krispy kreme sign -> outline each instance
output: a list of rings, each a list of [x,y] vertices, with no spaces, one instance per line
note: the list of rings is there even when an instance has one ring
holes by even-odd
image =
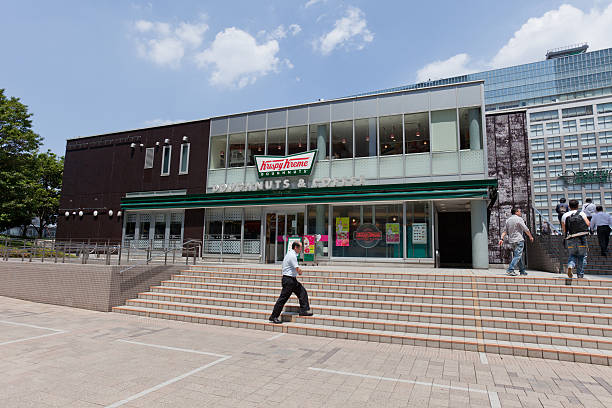
[[[291,176],[310,175],[316,157],[317,149],[305,152],[286,156],[262,156],[257,155],[254,157],[256,164],[259,178],[275,177],[282,176]]]

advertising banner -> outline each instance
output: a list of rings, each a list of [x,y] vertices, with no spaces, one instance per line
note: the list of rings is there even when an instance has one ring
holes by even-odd
[[[412,243],[415,244],[426,244],[427,242],[427,224],[425,223],[413,223],[412,228]]]
[[[287,238],[287,252],[291,249],[293,242],[297,242],[301,243],[301,237],[297,236],[291,236]],[[298,257],[299,259],[299,254]]]
[[[386,237],[386,243],[389,244],[399,244],[400,242],[400,224],[398,223],[386,223],[385,225]]]
[[[336,217],[336,246],[339,247],[349,246],[349,217]]]
[[[382,238],[382,232],[373,224],[361,224],[357,229],[354,234],[354,238],[361,247],[366,248],[371,248],[375,247]]]
[[[313,235],[305,235],[303,238],[303,250],[304,258],[303,256],[304,261],[308,262],[312,262],[314,261],[315,249],[315,236]]]

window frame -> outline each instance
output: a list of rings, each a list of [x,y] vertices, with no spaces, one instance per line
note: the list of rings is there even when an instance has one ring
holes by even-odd
[[[185,175],[189,173],[190,143],[182,143],[181,146],[179,160],[179,175]],[[181,170],[183,169],[183,151],[186,147],[187,151],[185,171]]]
[[[172,149],[172,145],[164,145],[162,151],[161,174],[160,172],[161,177],[162,176],[169,176],[171,171],[171,161]],[[167,148],[169,150],[167,167],[168,171],[164,173],[164,169],[165,159],[166,155],[165,154]]]

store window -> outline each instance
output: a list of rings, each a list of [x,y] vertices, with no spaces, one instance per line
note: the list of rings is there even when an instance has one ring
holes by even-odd
[[[337,206],[333,206],[333,238],[332,245],[334,257],[359,257],[382,258],[403,258],[403,207],[401,203],[396,204]]]
[[[371,118],[367,119],[359,119],[355,120],[355,157],[373,157],[377,155],[377,122],[376,118]]]
[[[379,117],[379,132],[380,156],[388,155],[403,154],[403,146],[402,115],[394,115],[392,116]]]
[[[467,149],[478,150],[482,149],[482,140],[481,111],[480,107],[475,107],[471,108],[459,108],[460,149]]]
[[[293,127],[288,127],[288,154],[295,154],[307,151],[308,145],[308,135],[307,126],[297,126]]]
[[[243,251],[244,254],[260,254],[261,248],[261,208],[250,208],[246,207],[244,214],[244,228]]]
[[[323,124],[311,124],[310,127],[309,150],[317,149],[317,160],[325,160],[329,159],[330,142],[330,128],[328,122]]]
[[[220,169],[225,168],[226,164],[226,160],[225,153],[226,148],[227,136],[223,135],[224,136],[212,136],[210,139],[210,162],[209,167],[212,169]]]
[[[317,257],[328,257],[329,241],[328,229],[329,223],[329,205],[325,204],[319,204],[317,205],[309,205],[307,209],[308,216],[307,217],[308,222],[307,231],[309,235],[315,235],[316,240],[315,243],[315,253]]]
[[[240,254],[241,231],[242,219],[242,208],[231,207],[233,208],[226,208],[224,212],[223,225],[223,254]]]
[[[142,240],[149,240],[150,238],[151,216],[148,214],[140,214],[139,225],[139,239]]]
[[[223,209],[205,209],[205,224],[204,247],[204,252],[211,254],[221,254],[221,245],[223,217]]]
[[[451,110],[433,111],[431,113],[431,134],[432,152],[457,151],[457,113],[455,109],[449,109]]]
[[[406,154],[429,152],[430,148],[429,121],[429,114],[426,112],[423,113],[407,114],[404,115],[405,149]]]
[[[182,230],[183,218],[184,218],[182,213],[172,213],[170,217],[170,240],[180,240],[182,236]]]
[[[265,131],[257,131],[255,132],[249,132],[247,135],[247,146],[248,144],[247,152],[247,166],[255,166],[255,155],[265,155]]]
[[[331,134],[332,142],[332,155],[334,159],[338,159],[353,158],[353,121],[341,121],[339,122],[333,122]]]
[[[430,206],[429,202],[406,202],[406,226],[407,252],[406,257],[411,258],[428,258],[432,257],[432,242],[431,229]]]
[[[126,216],[125,231],[125,239],[128,240],[132,240],[135,238],[136,220],[136,214],[130,214]]]
[[[267,131],[267,155],[274,156],[285,156],[286,128],[280,129],[273,129]]]

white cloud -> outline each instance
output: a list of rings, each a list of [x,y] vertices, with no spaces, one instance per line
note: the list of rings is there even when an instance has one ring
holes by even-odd
[[[142,123],[146,127],[152,127],[168,125],[177,123],[186,122],[186,121],[181,119],[177,120],[173,120],[157,118],[156,119],[148,120]]]
[[[301,32],[301,27],[297,24],[292,24],[285,28],[285,26],[281,24],[269,34],[264,30],[258,31],[258,37],[263,37],[269,40],[273,39],[278,40],[286,38],[288,34],[294,36]]]
[[[155,22],[143,20],[135,21],[133,28],[136,33],[136,46],[140,56],[149,60],[160,66],[167,66],[173,68],[177,68],[180,64],[185,54],[186,50],[193,49],[201,45],[205,33],[208,29],[208,25],[204,23],[191,23],[181,22],[176,27],[164,22]]]
[[[417,81],[422,82],[466,74],[469,73],[476,72],[478,69],[474,67],[470,67],[470,56],[465,53],[461,53],[447,59],[432,62],[426,65],[417,71]]]
[[[541,60],[548,49],[558,48],[562,46],[584,42],[588,42],[591,49],[599,49],[608,47],[612,36],[612,3],[602,10],[595,8],[587,13],[571,5],[565,4],[556,9],[549,11],[539,17],[530,18],[497,53],[493,58],[490,65],[495,68]]]
[[[300,25],[296,24],[290,24],[288,28],[292,35],[294,36],[301,32],[302,30]]]
[[[319,50],[323,55],[328,55],[335,49],[339,47],[347,47],[352,46],[362,50],[366,43],[373,41],[373,33],[367,27],[367,22],[365,18],[365,14],[359,8],[353,7],[348,7],[345,16],[335,21],[333,29],[319,38],[315,43],[315,48]]]
[[[278,71],[280,61],[277,55],[279,51],[279,45],[277,40],[272,39],[258,45],[256,39],[248,33],[235,27],[230,27],[218,33],[209,48],[196,55],[196,62],[201,67],[213,66],[215,70],[211,73],[210,81],[213,85],[217,85],[241,88],[256,81],[260,77]]]
[[[304,7],[307,8],[321,2],[325,2],[328,0],[309,0],[305,3]]]
[[[589,43],[589,48],[594,50],[608,47],[612,32],[612,4],[607,5],[604,9],[594,8],[586,12],[565,3],[557,9],[551,10],[538,17],[529,18],[498,51],[489,62],[473,63],[469,55],[464,53],[456,55],[446,60],[429,63],[417,71],[417,81],[423,81],[455,76],[476,71],[504,67],[543,60],[548,50],[573,44],[585,42]]]

